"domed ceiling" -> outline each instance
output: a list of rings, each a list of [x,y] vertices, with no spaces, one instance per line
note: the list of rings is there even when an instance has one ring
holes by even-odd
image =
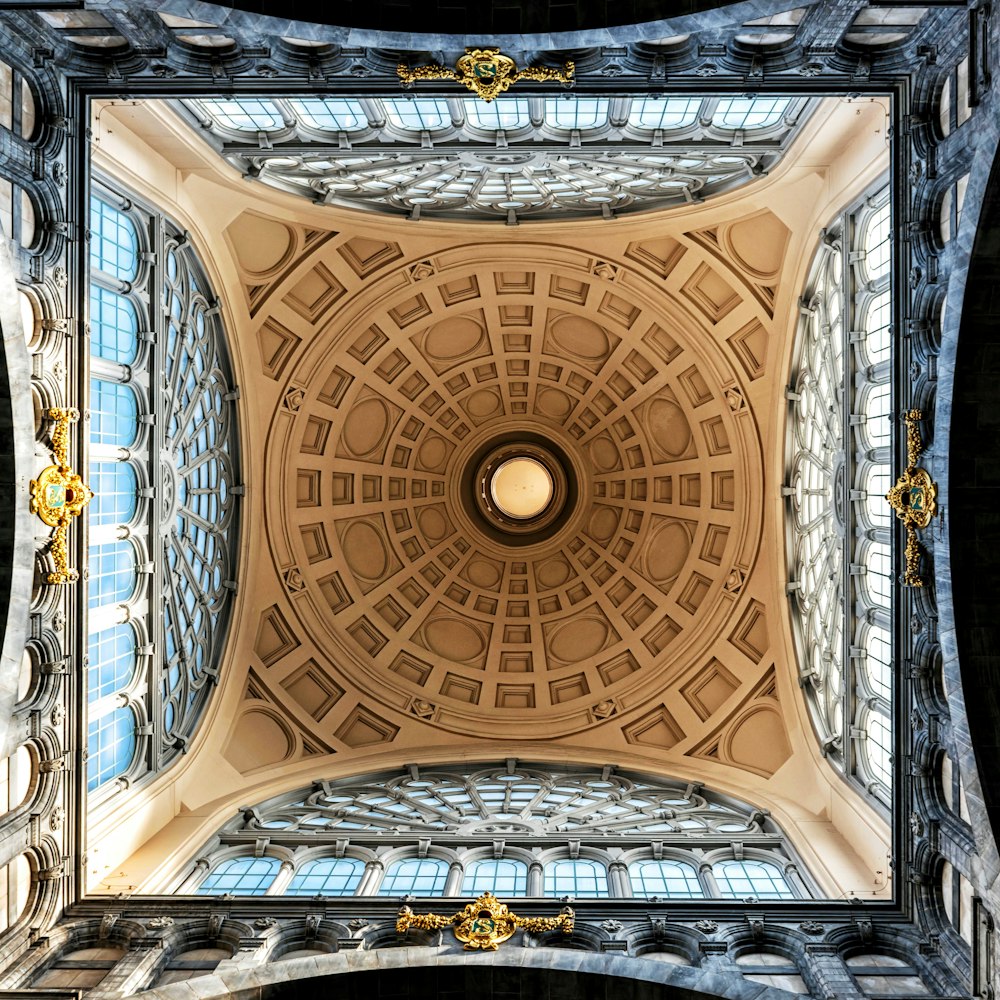
[[[884,168],[883,106],[822,102],[774,177],[692,209],[613,221],[506,226],[402,221],[306,203],[228,174],[212,149],[192,146],[186,125],[163,105],[105,109],[98,157],[131,168],[148,142],[165,151],[153,168],[130,173],[138,188],[176,191],[177,211],[207,247],[233,335],[245,415],[247,546],[230,657],[192,761],[170,780],[187,819],[170,836],[196,839],[244,799],[258,801],[315,777],[358,774],[377,766],[517,755],[641,767],[742,795],[773,809],[807,856],[824,842],[839,862],[810,857],[820,881],[842,886],[885,858],[879,824],[847,843],[835,827],[854,799],[823,771],[801,700],[787,617],[781,487],[787,369],[799,291],[824,215],[843,202],[845,186],[865,184]],[[550,476],[556,498],[532,522],[498,514],[489,478],[512,455],[534,455]]]
[[[340,672],[386,705],[463,734],[568,734],[617,715],[675,681],[729,619],[754,565],[761,535],[762,449],[739,382],[768,339],[760,320],[743,325],[728,353],[694,331],[719,323],[744,297],[709,266],[696,269],[672,302],[657,287],[684,256],[679,242],[632,245],[621,260],[603,260],[569,247],[519,244],[444,247],[427,260],[387,262],[365,282],[364,304],[287,371],[289,387],[268,441],[266,464],[283,488],[268,500],[272,558],[290,583],[292,613],[318,647],[328,649]],[[537,541],[490,526],[469,504],[477,455],[497,439],[546,443],[559,450],[575,496],[558,531]],[[775,273],[789,233],[775,216],[767,213],[729,228],[723,238],[753,257],[745,266],[762,282]],[[356,264],[373,248],[357,239],[318,255],[311,280]],[[665,707],[655,716],[663,740],[683,733]],[[753,232],[770,234],[765,252],[754,252]],[[773,290],[752,282],[765,302]]]

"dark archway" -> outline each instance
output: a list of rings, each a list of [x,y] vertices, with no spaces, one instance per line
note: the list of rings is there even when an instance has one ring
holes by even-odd
[[[995,836],[1000,832],[1000,617],[996,611],[1000,602],[1000,157],[994,162],[980,212],[980,221],[968,269],[954,377],[949,470],[950,538],[955,627],[969,728],[987,813]]]
[[[483,35],[482,44],[488,44],[494,34],[542,33],[586,30],[654,21],[665,16],[665,6],[657,0],[428,0],[345,0],[335,5],[321,6],[299,0],[279,4],[271,0],[242,0],[233,7],[247,12],[338,26],[383,31]],[[674,0],[669,11],[671,18],[725,6],[723,0]]]

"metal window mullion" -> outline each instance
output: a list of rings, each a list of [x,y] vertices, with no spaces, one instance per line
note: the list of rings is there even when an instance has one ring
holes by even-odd
[[[154,335],[148,370],[151,409],[161,417],[154,422],[150,435],[149,480],[154,490],[148,518],[150,552],[155,568],[149,587],[149,637],[154,646],[154,656],[147,658],[148,670],[146,681],[147,713],[153,729],[147,756],[151,773],[159,772],[162,765],[163,714],[160,676],[164,668],[163,655],[165,648],[164,617],[161,613],[165,564],[160,543],[162,485],[159,476],[160,463],[157,459],[164,447],[166,416],[160,403],[166,339],[166,319],[163,312],[161,289],[165,267],[164,223],[161,215],[153,214],[151,241],[155,256],[154,262],[150,268],[147,288],[148,328]]]
[[[835,290],[840,299],[840,327],[839,331],[842,363],[841,400],[842,441],[845,465],[842,489],[834,500],[844,513],[844,534],[842,546],[842,599],[844,620],[841,632],[841,657],[844,682],[842,696],[843,700],[841,744],[844,774],[850,779],[855,775],[857,753],[856,744],[850,737],[854,722],[854,691],[853,662],[850,657],[850,648],[853,640],[854,599],[851,567],[854,561],[854,518],[850,495],[855,465],[851,435],[851,414],[853,407],[853,359],[850,342],[850,331],[853,325],[853,270],[849,262],[854,236],[851,213],[843,212],[840,223],[841,265],[840,286]]]

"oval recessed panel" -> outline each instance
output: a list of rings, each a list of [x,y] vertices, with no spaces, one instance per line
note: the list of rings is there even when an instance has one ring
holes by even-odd
[[[478,657],[484,650],[485,644],[482,634],[472,626],[458,619],[448,618],[440,618],[432,621],[424,628],[424,637],[428,647],[434,652],[443,657],[458,662],[470,661]]]
[[[551,633],[548,638],[548,650],[553,657],[566,663],[577,663],[596,655],[604,649],[609,636],[609,629],[606,623],[597,618],[584,618],[570,621],[564,624]]]
[[[685,527],[677,522],[670,522],[655,532],[649,542],[645,555],[645,565],[648,576],[654,582],[660,584],[675,578],[683,566],[691,547],[691,540]]]
[[[608,335],[597,323],[582,317],[568,315],[560,317],[553,322],[549,330],[552,339],[559,348],[567,353],[589,361],[601,360],[610,352],[611,345]]]
[[[692,430],[681,408],[673,400],[657,399],[650,404],[646,416],[648,432],[655,443],[670,456],[679,457],[685,454],[692,442]]]
[[[341,546],[344,559],[355,574],[368,580],[379,580],[385,573],[390,563],[385,542],[380,533],[367,521],[357,521],[347,527],[341,538]]]
[[[460,358],[474,350],[483,338],[483,329],[476,321],[468,317],[459,316],[443,320],[431,327],[424,338],[423,350],[429,357],[439,361],[449,361]]]
[[[389,412],[385,404],[380,399],[370,398],[360,402],[351,408],[344,425],[342,439],[345,446],[352,454],[359,457],[368,455],[380,445],[387,434],[389,423]]]

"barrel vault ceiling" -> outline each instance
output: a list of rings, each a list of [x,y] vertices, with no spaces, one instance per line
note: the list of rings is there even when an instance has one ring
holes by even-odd
[[[156,888],[157,872],[191,853],[233,809],[312,780],[413,763],[512,757],[614,764],[698,781],[771,809],[829,893],[864,889],[884,860],[885,827],[821,761],[801,703],[785,598],[782,486],[785,396],[798,301],[809,258],[825,218],[888,166],[883,105],[827,100],[774,175],[700,205],[613,221],[523,224],[411,222],[316,206],[239,178],[164,105],[150,102],[103,107],[95,128],[95,164],[162,205],[191,230],[222,300],[240,386],[247,517],[236,613],[217,694],[186,760],[116,822],[117,858],[128,881]],[[580,496],[564,527],[546,541],[522,547],[503,544],[477,527],[462,501],[462,471],[483,442],[502,432],[529,432],[553,442],[566,453]],[[90,874],[99,883],[110,862],[98,859]],[[97,827],[92,844],[113,835]]]

